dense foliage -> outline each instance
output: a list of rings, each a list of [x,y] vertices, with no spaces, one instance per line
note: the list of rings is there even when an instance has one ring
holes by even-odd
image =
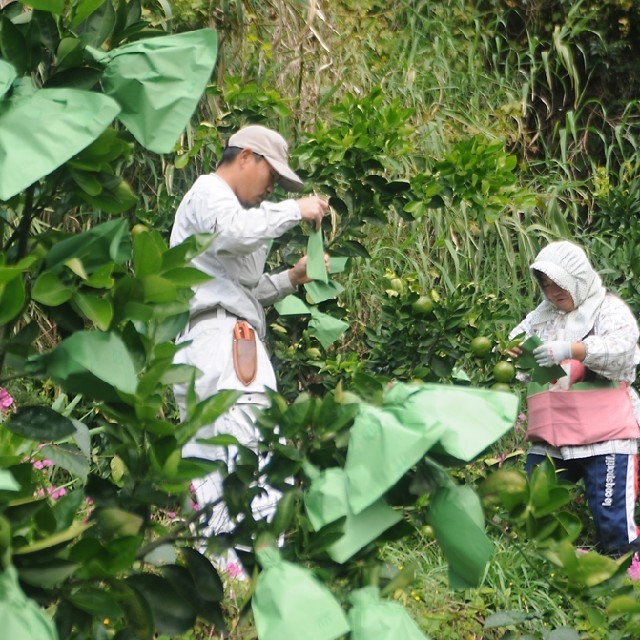
[[[546,238],[569,237],[584,243],[605,279],[640,313],[640,256],[638,143],[640,8],[628,0],[526,2],[494,0],[390,3],[374,0],[299,3],[286,0],[255,2],[36,1],[0,3],[0,60],[11,65],[22,82],[12,85],[13,98],[29,83],[35,88],[72,88],[100,93],[103,70],[86,46],[105,51],[162,34],[213,26],[219,38],[218,64],[195,114],[169,154],[150,153],[121,122],[112,123],[89,145],[0,206],[0,385],[8,389],[0,398],[0,562],[7,578],[15,566],[20,589],[39,604],[36,615],[53,617],[59,638],[206,637],[225,630],[251,637],[250,590],[217,572],[203,551],[202,520],[208,512],[191,503],[189,482],[209,467],[180,459],[180,446],[235,400],[227,393],[192,406],[188,421],[179,421],[169,385],[193,379],[194,371],[172,365],[174,339],[186,321],[190,287],[202,278],[187,263],[211,238],[195,237],[181,248],[168,250],[167,236],[178,200],[199,173],[212,171],[227,133],[254,121],[278,128],[292,140],[293,160],[309,188],[328,197],[333,211],[323,230],[330,254],[348,258],[346,270],[335,278],[345,290],[317,306],[350,325],[341,341],[325,348],[310,331],[307,317],[270,314],[272,348],[281,390],[260,422],[270,459],[269,479],[286,492],[273,524],[252,522],[249,503],[256,491],[257,455],[241,448],[238,470],[227,477],[225,498],[232,512],[247,515],[234,534],[209,541],[209,552],[231,544],[251,548],[256,536],[284,537],[286,557],[313,568],[341,596],[356,586],[379,585],[386,596],[402,600],[425,631],[438,638],[632,638],[640,632],[639,592],[626,573],[630,558],[613,561],[592,552],[577,555],[574,545],[590,547],[592,533],[579,516],[584,505],[544,467],[528,483],[521,471],[522,424],[472,465],[440,457],[417,465],[386,497],[406,518],[344,566],[329,560],[327,550],[341,534],[341,522],[313,532],[301,500],[310,480],[305,462],[324,469],[342,465],[357,402],[379,406],[390,379],[489,387],[496,383],[494,368],[509,329],[535,299],[526,266]],[[440,482],[476,490],[483,498],[490,536],[498,552],[480,588],[447,595],[440,611],[434,594],[447,591],[441,550],[436,543],[428,506]],[[295,229],[273,246],[270,260],[275,269],[293,263],[307,242],[304,229]],[[471,341],[485,336],[495,351],[474,353]],[[250,572],[256,559],[250,551],[242,557]]]

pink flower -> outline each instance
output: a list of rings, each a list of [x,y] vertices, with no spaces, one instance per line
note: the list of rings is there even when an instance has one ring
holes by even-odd
[[[14,403],[14,399],[12,397],[6,389],[0,386],[0,409],[7,409],[11,407]]]
[[[226,570],[228,574],[231,578],[235,578],[244,575],[244,571],[242,567],[238,564],[233,562],[228,562],[226,566]]]
[[[176,512],[174,511],[168,511],[167,513],[166,511],[166,516],[170,519],[175,519],[176,517]]]
[[[635,553],[632,562],[627,571],[628,574],[631,580],[640,580],[640,558],[637,553]]]
[[[67,491],[65,487],[55,488],[49,487],[48,492],[50,496],[53,500],[56,500],[65,495],[66,495]]]
[[[42,459],[44,460],[39,460],[34,462],[33,465],[34,468],[40,470],[46,467],[50,467],[54,465],[53,461],[52,461],[48,459]]]

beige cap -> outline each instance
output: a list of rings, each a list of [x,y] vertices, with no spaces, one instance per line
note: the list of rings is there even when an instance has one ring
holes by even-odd
[[[288,145],[285,139],[275,131],[259,125],[250,125],[239,130],[228,139],[228,146],[249,149],[255,153],[262,156],[278,174],[278,181],[281,186],[289,191],[297,192],[302,190],[303,186],[302,180],[288,167]]]

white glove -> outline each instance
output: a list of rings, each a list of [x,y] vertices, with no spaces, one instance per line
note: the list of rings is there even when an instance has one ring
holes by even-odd
[[[555,364],[559,364],[565,360],[571,358],[571,349],[572,343],[568,341],[550,341],[544,343],[533,350],[533,355],[538,365],[544,367],[549,367]]]

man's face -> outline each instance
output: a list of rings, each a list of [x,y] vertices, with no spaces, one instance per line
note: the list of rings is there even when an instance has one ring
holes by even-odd
[[[261,156],[252,152],[243,155],[242,162],[242,178],[239,182],[236,195],[241,204],[245,207],[252,207],[257,206],[263,201],[269,197],[273,191],[277,180],[279,176],[266,160]]]

